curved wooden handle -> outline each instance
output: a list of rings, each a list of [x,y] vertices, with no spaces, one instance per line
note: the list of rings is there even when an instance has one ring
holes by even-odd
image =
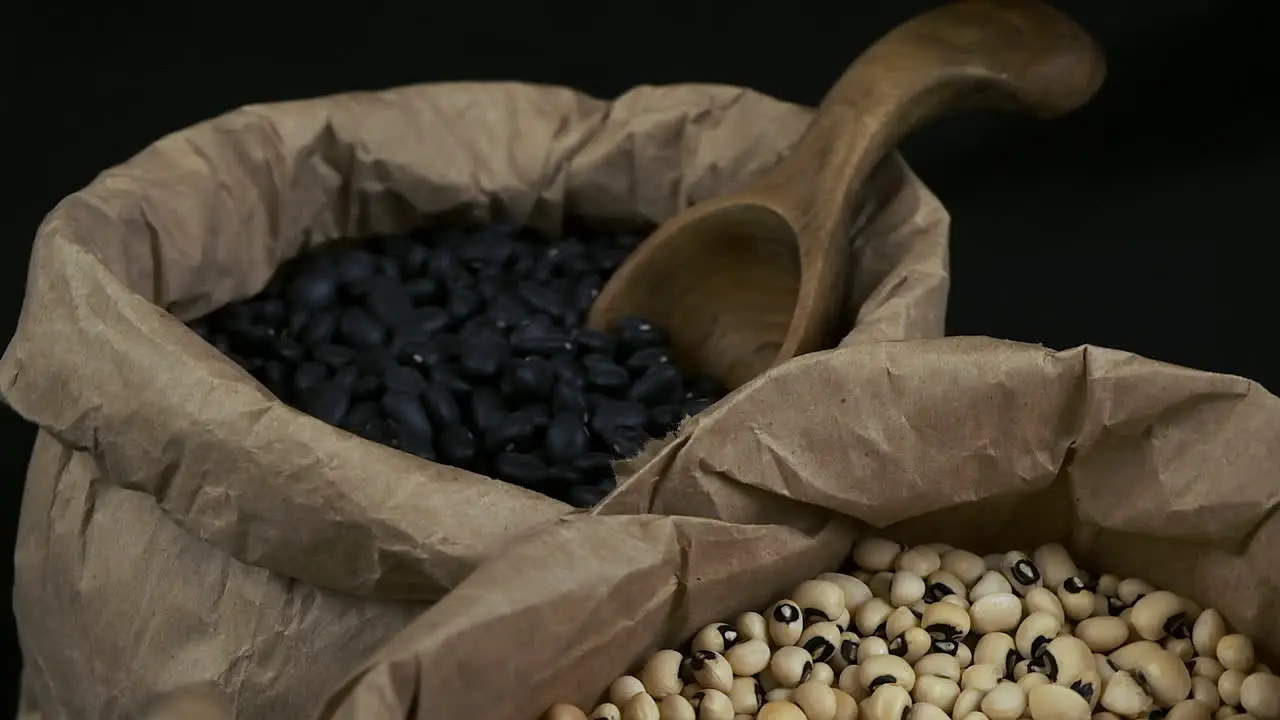
[[[876,163],[912,130],[943,114],[974,106],[1017,108],[1045,118],[1064,114],[1086,103],[1099,88],[1105,75],[1105,61],[1099,48],[1086,31],[1069,18],[1039,0],[961,0],[917,16],[889,32],[861,55],[825,96],[809,129],[784,161],[761,177],[749,195],[768,195],[775,205],[787,210],[802,227],[835,223],[821,229],[847,238],[849,208],[858,189]]]

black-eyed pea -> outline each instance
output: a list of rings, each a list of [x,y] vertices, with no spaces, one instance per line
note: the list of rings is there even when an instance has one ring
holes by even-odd
[[[688,699],[681,695],[669,695],[658,702],[659,720],[697,720],[696,712]]]
[[[1221,702],[1227,705],[1239,707],[1241,699],[1241,691],[1244,680],[1248,677],[1243,672],[1229,668],[1222,674],[1217,683],[1217,688]]]
[[[813,664],[812,658],[808,652],[798,647],[788,645],[779,648],[774,652],[769,664],[769,669],[782,688],[794,688],[808,680],[812,672]]]
[[[1075,636],[1081,640],[1095,653],[1109,653],[1125,644],[1130,634],[1130,629],[1126,623],[1118,617],[1104,616],[1096,616],[1082,620],[1076,625]]]
[[[1193,675],[1207,678],[1216,683],[1221,676],[1225,672],[1225,668],[1217,661],[1216,657],[1209,656],[1209,657],[1202,656],[1191,659],[1193,660],[1188,664]]]
[[[1032,554],[1032,559],[1042,574],[1045,586],[1057,589],[1068,578],[1078,574],[1079,570],[1076,564],[1064,546],[1058,543],[1050,543],[1037,547]]]
[[[1021,687],[1028,693],[1034,688],[1043,685],[1053,684],[1046,676],[1039,673],[1029,673],[1016,680],[1017,684]]]
[[[950,595],[962,595],[967,593],[967,587],[956,575],[944,569],[939,569],[929,575],[925,580],[927,588],[924,598],[930,603],[941,601],[941,599]]]
[[[1024,658],[1036,658],[1047,644],[1058,636],[1062,629],[1062,622],[1057,617],[1045,612],[1035,612],[1026,617],[1018,626],[1014,636],[1018,651]]]
[[[758,640],[769,641],[767,620],[760,613],[752,612],[746,612],[739,616],[734,624],[739,635],[738,642],[743,642],[749,640]]]
[[[972,650],[968,645],[961,643],[957,648],[955,656],[962,669],[972,665]]]
[[[1065,686],[1053,684],[1047,684],[1032,688],[1027,695],[1027,706],[1033,720],[1089,720],[1092,712],[1089,702]],[[1119,718],[1109,718],[1105,720],[1119,720]]]
[[[899,555],[895,562],[895,570],[908,572],[924,578],[941,568],[941,556],[932,546],[922,545],[911,548]]]
[[[607,693],[610,703],[621,708],[630,699],[638,693],[646,692],[644,684],[635,676],[625,675],[616,679],[610,686]]]
[[[798,640],[804,629],[803,614],[798,604],[791,600],[783,599],[771,606],[765,615],[769,638],[772,643],[777,646],[787,646],[794,645]]]
[[[1163,640],[1161,644],[1166,650],[1176,656],[1185,663],[1189,662],[1194,656],[1195,652],[1193,643],[1189,638],[1177,637],[1171,635]]]
[[[1191,637],[1198,656],[1215,656],[1218,643],[1228,634],[1225,619],[1218,611],[1211,608],[1202,611],[1196,618],[1192,627]]]
[[[987,570],[985,563],[981,557],[971,552],[960,549],[954,549],[940,555],[940,569],[944,570],[959,578],[966,588],[972,587]]]
[[[694,679],[701,688],[715,689],[726,693],[730,690],[735,673],[729,661],[719,653],[707,650],[694,652],[690,657],[690,666],[692,670]]]
[[[1011,593],[991,593],[974,601],[969,611],[973,631],[980,634],[995,632],[1012,633],[1019,625],[1022,619],[1023,606],[1019,598]]]
[[[769,691],[765,697],[766,703],[781,701],[789,701],[794,690],[793,688],[779,687]]]
[[[962,718],[979,711],[982,700],[985,695],[985,691],[974,688],[972,689],[962,689],[955,702],[952,711],[952,716]]]
[[[888,643],[889,654],[903,658],[908,663],[913,665],[920,659],[931,652],[933,640],[923,628],[917,627],[911,627]]]
[[[857,659],[859,664],[873,657],[890,654],[888,644],[886,641],[878,637],[868,637],[863,639],[858,648],[858,657]]]
[[[840,628],[842,632],[847,631],[852,622],[852,617],[850,611],[844,608],[834,622]]]
[[[870,696],[861,702],[859,716],[860,720],[901,720],[912,703],[909,692],[899,685],[893,684],[887,684],[878,687],[872,691]]]
[[[793,691],[789,700],[803,710],[807,720],[833,720],[836,713],[837,705],[836,697],[831,688],[827,685],[816,683],[811,680],[802,684]]]
[[[904,720],[951,720],[944,710],[931,703],[917,701],[910,706],[904,716]]]
[[[834,669],[827,662],[815,662],[810,678],[809,682],[818,682],[830,686],[834,686],[836,678]]]
[[[1031,660],[1019,660],[1014,666],[1012,673],[1007,673],[1005,677],[1010,677],[1017,682],[1028,675],[1040,675],[1047,678],[1039,673],[1031,671]]]
[[[941,653],[932,653],[923,657],[915,663],[913,668],[917,675],[917,679],[923,676],[935,676],[958,683],[962,675],[962,669],[954,656]]]
[[[992,689],[986,693],[980,706],[982,712],[992,720],[1018,720],[1027,706],[1027,697],[1025,691],[1017,684],[1007,680],[1000,682]]]
[[[1136,718],[1154,709],[1155,705],[1154,699],[1128,671],[1119,671],[1112,676],[1103,689],[1099,701],[1100,706],[1122,717]]]
[[[879,597],[875,597],[863,604],[854,614],[853,625],[856,630],[864,639],[883,631],[886,621],[894,609],[889,603]]]
[[[864,698],[869,694],[866,689],[860,683],[858,679],[858,667],[855,665],[851,665],[840,673],[837,679],[836,687],[852,696],[856,700],[860,700]]]
[[[870,581],[874,574],[873,572],[861,570],[856,570],[851,572],[851,575],[865,584],[869,585]]]
[[[685,684],[680,676],[683,657],[679,652],[668,649],[657,651],[646,663],[637,676],[642,683],[647,693],[656,700],[660,700],[670,695],[678,694]]]
[[[971,604],[963,595],[955,594],[944,596],[939,602],[942,603],[947,603],[959,607],[967,612],[971,606]]]
[[[891,569],[897,558],[905,549],[901,544],[883,538],[869,537],[861,539],[854,543],[851,554],[853,560],[860,569],[873,573]]]
[[[1118,593],[1118,587],[1123,578],[1111,573],[1105,573],[1099,577],[1095,585],[1097,593],[1109,597],[1116,597]]]
[[[1019,551],[1011,551],[1004,554],[1001,558],[1001,571],[1017,593],[1024,596],[1032,589],[1043,586],[1043,579],[1039,569],[1027,554]]]
[[[1057,618],[1060,623],[1065,623],[1067,619],[1064,608],[1054,592],[1046,587],[1034,587],[1022,596],[1026,615],[1030,615],[1039,612],[1047,613]]]
[[[989,720],[985,714],[979,711],[975,711],[962,716],[961,720]]]
[[[899,608],[909,606],[924,599],[928,587],[924,577],[910,571],[900,570],[895,572],[891,581],[889,600],[890,604]]]
[[[1240,700],[1239,705],[1249,714],[1260,720],[1275,720],[1280,717],[1280,677],[1269,672],[1254,672],[1245,679],[1240,688]]]
[[[1031,670],[1044,674],[1056,684],[1069,686],[1085,675],[1096,675],[1095,665],[1092,652],[1084,642],[1073,636],[1060,636],[1050,642],[1039,656],[1031,661]]]
[[[1073,576],[1064,580],[1057,589],[1055,594],[1063,609],[1065,617],[1077,623],[1087,618],[1097,614],[1099,596],[1090,590],[1079,576]],[[1105,598],[1101,603],[1105,610]]]
[[[970,589],[968,596],[969,601],[974,604],[983,597],[995,594],[1012,594],[1013,588],[1006,577],[997,570],[988,570],[983,575]]]
[[[1216,659],[1228,670],[1236,670],[1247,673],[1252,670],[1256,662],[1256,654],[1253,642],[1250,638],[1242,634],[1228,634],[1219,641],[1216,648]]]
[[[729,694],[729,698],[732,703],[734,713],[754,716],[765,702],[765,692],[758,681],[752,677],[737,677],[734,681]]]
[[[975,664],[991,664],[1005,667],[1006,677],[1011,673],[1013,667],[1019,659],[1016,643],[1012,635],[1002,632],[997,632],[981,635],[973,651],[973,660]]]
[[[595,707],[589,716],[589,720],[621,720],[621,709],[616,705],[607,701]]]
[[[1129,620],[1138,635],[1143,639],[1153,641],[1161,640],[1170,635],[1175,635],[1183,632],[1186,619],[1186,605],[1182,598],[1171,592],[1162,590],[1156,590],[1147,593],[1134,603],[1130,611]]]
[[[919,627],[921,623],[921,618],[917,617],[909,607],[898,607],[885,619],[885,639],[892,640],[899,637],[910,628]]]
[[[960,641],[968,635],[972,628],[971,612],[951,603],[939,602],[927,606],[920,624],[934,640],[947,640]]]
[[[845,608],[844,591],[834,583],[823,580],[814,579],[802,582],[792,592],[791,597],[801,609],[805,621],[810,623],[834,621]]]
[[[1092,716],[1093,720],[1122,720],[1121,718],[1113,713],[1104,710],[1104,711],[1096,713]]]
[[[543,720],[588,720],[586,715],[580,708],[568,704],[560,703],[551,706],[543,715]]]
[[[690,682],[686,684],[680,693],[681,696],[689,700],[690,700],[703,690],[698,684]]]
[[[1156,591],[1156,588],[1146,581],[1139,578],[1125,578],[1118,583],[1116,587],[1115,596],[1121,600],[1126,605],[1131,606],[1147,595]]]
[[[891,655],[877,656],[859,664],[858,677],[858,683],[873,693],[882,685],[891,684],[898,685],[904,688],[908,693],[913,689],[916,678],[913,668],[901,658]]]
[[[621,706],[621,714],[622,720],[660,720],[661,717],[657,701],[647,693],[637,693]]]
[[[1165,720],[1210,720],[1212,715],[1211,711],[1200,703],[1194,700],[1188,699],[1174,705],[1164,716]]]
[[[1221,705],[1221,700],[1218,691],[1216,682],[1206,677],[1192,675],[1192,689],[1190,698],[1203,704],[1211,713],[1216,711]]]
[[[841,631],[835,623],[830,621],[816,622],[805,629],[795,644],[810,654],[815,662],[826,662],[835,655],[841,642]]]
[[[1191,690],[1191,676],[1185,664],[1158,644],[1150,641],[1140,641],[1120,648],[1109,655],[1109,660],[1118,668],[1143,681],[1143,687],[1160,707],[1167,708],[1187,698]]]
[[[836,653],[828,662],[836,672],[840,672],[850,665],[856,665],[861,638],[854,632],[846,631],[841,633]]]
[[[708,650],[721,653],[738,642],[740,635],[738,631],[734,626],[723,623],[713,623],[701,629],[693,638],[691,642],[691,651],[696,652],[702,650]]]
[[[984,692],[989,692],[1005,679],[1005,670],[1003,665],[989,664],[978,664],[965,669],[962,674],[959,684],[963,690],[974,689]]]
[[[833,693],[836,699],[836,712],[833,720],[858,720],[858,701],[851,695],[837,688],[833,688]]]
[[[1107,616],[1112,615],[1111,609],[1113,601],[1120,606],[1119,610],[1123,609],[1123,604],[1117,599],[1099,594],[1094,594],[1095,605],[1093,613],[1096,616]],[[1115,613],[1118,614],[1120,610]]]
[[[706,689],[695,695],[689,702],[696,712],[696,720],[732,720],[736,712],[734,704],[727,694],[714,689]]]
[[[829,572],[818,575],[816,579],[830,582],[840,587],[844,595],[845,607],[851,614],[861,605],[872,597],[872,593],[866,583],[851,575],[840,573]]]
[[[1241,715],[1241,711],[1233,706],[1229,705],[1222,705],[1214,714],[1214,720],[1238,719]]]
[[[1117,670],[1117,669],[1104,654],[1094,654],[1096,672],[1100,680],[1104,685]]]
[[[748,677],[756,675],[768,666],[772,653],[768,645],[764,640],[752,639],[738,644],[726,650],[724,657],[728,662],[734,674],[740,677]]]
[[[755,720],[807,720],[803,711],[797,705],[785,700],[767,702],[761,709]]]
[[[925,611],[929,604],[923,599],[907,606],[916,617],[918,620],[922,619]]]
[[[917,677],[911,693],[913,700],[918,703],[923,702],[937,706],[947,713],[951,712],[960,693],[961,689],[958,683],[949,679],[933,675],[920,675],[917,671]]]
[[[773,674],[772,670],[767,667],[758,673],[756,677],[765,693],[782,686],[782,685]]]
[[[871,590],[874,598],[878,598],[887,602],[891,595],[893,577],[895,573],[888,571],[883,571],[874,574],[868,583],[868,586]]]

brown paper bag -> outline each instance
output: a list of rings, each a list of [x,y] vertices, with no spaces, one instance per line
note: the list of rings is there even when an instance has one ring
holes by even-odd
[[[769,372],[697,418],[592,515],[571,516],[539,531],[488,562],[369,661],[326,705],[325,720],[532,720],[555,701],[591,706],[612,680],[657,649],[678,644],[702,625],[767,605],[797,582],[838,566],[859,534],[880,533],[909,542],[941,541],[983,552],[1064,540],[1087,565],[1146,579],[1214,607],[1273,654],[1280,650],[1280,452],[1280,400],[1245,379],[1188,370],[1112,350],[1084,347],[1063,352],[978,337],[868,345],[806,356]]]
[[[163,139],[60,204],[39,229],[19,331],[0,365],[0,389],[8,403],[42,428],[29,471],[17,547],[15,605],[27,666],[27,718],[118,718],[132,715],[150,694],[193,682],[214,681],[233,697],[240,720],[312,716],[325,691],[508,538],[569,513],[567,504],[370,443],[289,409],[180,323],[262,289],[276,266],[305,248],[337,237],[403,231],[441,213],[529,223],[553,231],[567,214],[638,224],[655,223],[696,201],[724,192],[775,162],[804,129],[811,111],[746,90],[720,86],[642,87],[608,103],[566,89],[510,84],[433,85],[244,108]],[[847,342],[941,335],[947,287],[947,215],[896,156],[880,164],[850,248],[859,265],[848,294],[858,325]]]

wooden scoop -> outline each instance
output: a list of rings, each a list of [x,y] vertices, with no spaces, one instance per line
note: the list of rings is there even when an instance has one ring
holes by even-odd
[[[632,254],[605,286],[587,318],[591,327],[609,330],[622,316],[641,316],[668,329],[677,359],[687,373],[706,373],[734,389],[772,366],[808,352],[830,348],[838,342],[849,260],[849,236],[859,189],[879,161],[912,129],[951,110],[977,106],[1021,108],[1044,118],[1064,114],[1086,103],[1101,85],[1106,66],[1098,46],[1080,26],[1039,0],[962,0],[918,16],[891,31],[859,57],[828,92],[807,130],[785,158],[738,192],[698,204],[667,221]]]

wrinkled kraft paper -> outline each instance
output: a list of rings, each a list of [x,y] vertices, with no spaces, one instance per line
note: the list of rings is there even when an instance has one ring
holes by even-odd
[[[27,664],[25,718],[117,718],[131,715],[155,692],[212,680],[231,696],[241,720],[313,717],[323,697],[365,657],[455,585],[507,539],[570,513],[568,505],[511,486],[375,445],[287,408],[163,309],[185,321],[260,290],[278,264],[309,246],[342,236],[402,231],[441,213],[523,222],[554,231],[565,214],[637,224],[658,222],[696,201],[723,193],[776,162],[806,126],[811,111],[746,90],[721,86],[641,87],[608,103],[565,89],[513,84],[448,84],[248,107],[163,139],[61,203],[38,231],[20,327],[0,366],[0,386],[8,403],[42,428],[27,479],[16,558],[15,608]],[[846,343],[941,335],[948,280],[947,213],[897,157],[890,157],[872,179],[851,245],[857,268],[847,299],[857,326]]]
[[[593,514],[567,517],[506,548],[387,645],[327,702],[324,720],[532,720],[557,700],[592,706],[611,681],[658,648],[674,646],[705,624],[765,606],[800,581],[840,565],[855,537],[872,532],[910,542],[942,541],[984,552],[1062,540],[1086,566],[1144,578],[1218,609],[1275,657],[1280,648],[1280,430],[1280,400],[1248,380],[1170,366],[1121,352],[1087,346],[1062,352],[981,337],[864,345],[806,356],[767,372],[688,425]]]

